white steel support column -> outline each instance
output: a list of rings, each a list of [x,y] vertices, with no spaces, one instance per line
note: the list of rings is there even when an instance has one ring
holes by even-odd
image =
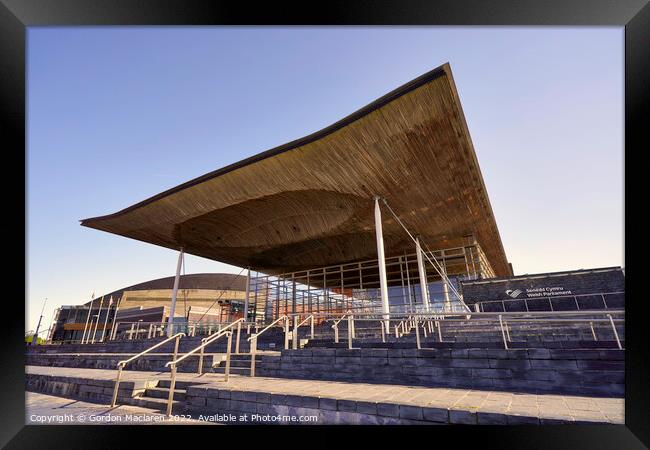
[[[183,262],[184,250],[185,249],[181,248],[179,253],[176,272],[174,282],[170,309],[168,323],[167,334],[170,338],[174,333],[173,329],[174,317],[177,296],[180,278],[181,267]]]
[[[449,278],[448,279],[446,268],[443,268],[444,279],[442,280],[443,284],[444,306],[444,311],[447,312],[451,312],[452,308],[450,299],[449,294],[449,288],[448,284]]]
[[[250,268],[247,269],[246,284],[245,292],[244,313],[244,318],[245,322],[248,322],[249,310],[249,305],[250,283]]]
[[[381,214],[379,203],[380,198],[376,195],[375,200],[375,226],[378,257],[378,265],[380,277],[380,292],[382,303],[382,310],[384,321],[384,326],[387,333],[389,332],[389,315],[390,311],[389,306],[388,292],[384,248]]]
[[[416,249],[418,268],[420,281],[422,301],[424,306],[425,311],[429,311],[430,308],[429,303],[429,299],[426,269],[424,265],[421,245],[420,244],[419,235],[416,239]]]

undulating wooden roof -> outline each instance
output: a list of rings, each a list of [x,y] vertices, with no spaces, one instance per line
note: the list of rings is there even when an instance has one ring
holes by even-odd
[[[414,234],[420,234],[431,249],[465,245],[463,237],[472,233],[481,245],[497,276],[511,275],[490,203],[470,137],[449,64],[444,64],[391,92],[325,129],[199,177],[113,214],[82,220],[82,225],[177,250],[183,247],[187,253],[273,274],[376,258],[376,246],[374,232],[373,199],[377,194],[386,200]],[[385,251],[387,257],[413,252],[413,243],[385,208],[383,214]]]

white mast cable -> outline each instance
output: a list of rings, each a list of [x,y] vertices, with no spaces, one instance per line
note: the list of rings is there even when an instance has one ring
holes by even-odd
[[[437,265],[430,259],[426,252],[422,252],[427,259],[432,265],[441,278],[446,281],[448,285],[456,296],[459,301],[467,308],[467,306],[458,292],[450,281],[446,274],[442,269],[442,266],[441,266],[431,251],[431,255],[434,259],[436,261]],[[392,209],[388,204],[385,198],[381,198],[383,202],[391,213],[413,241],[413,242],[417,244],[417,241],[409,231],[401,220]]]

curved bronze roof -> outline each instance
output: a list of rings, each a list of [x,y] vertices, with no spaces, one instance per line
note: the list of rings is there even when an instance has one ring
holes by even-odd
[[[180,275],[179,282],[179,289],[197,289],[235,291],[245,291],[246,287],[246,276],[233,274],[221,273],[198,273],[192,274]],[[104,295],[103,296],[105,300],[111,297],[115,300],[121,297],[124,292],[133,291],[160,290],[168,289],[172,291],[175,277],[171,276],[152,280],[140,283],[127,287],[122,288]],[[100,296],[98,296],[93,300],[94,304]],[[89,301],[84,304],[88,305],[92,302]]]
[[[481,245],[497,276],[510,275],[506,257],[461,107],[449,64],[444,64],[389,93],[325,129],[199,177],[113,214],[82,220],[82,225],[174,249],[182,247],[191,254],[269,273],[281,273],[376,258],[373,215],[374,195],[384,197],[412,232],[421,235],[431,249],[464,245],[463,236],[473,234]],[[386,257],[413,252],[412,242],[386,211],[383,216]]]

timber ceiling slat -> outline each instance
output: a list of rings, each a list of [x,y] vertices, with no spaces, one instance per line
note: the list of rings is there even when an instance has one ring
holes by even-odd
[[[377,257],[374,235],[373,196],[383,196],[415,234],[420,234],[431,248],[462,246],[465,234],[475,235],[498,276],[509,275],[509,268],[449,67],[446,63],[322,131],[191,181],[112,215],[83,220],[82,225],[175,249],[183,246],[188,253],[241,266],[249,266],[271,274],[350,262]],[[383,217],[386,257],[412,252],[412,243],[386,210]]]

